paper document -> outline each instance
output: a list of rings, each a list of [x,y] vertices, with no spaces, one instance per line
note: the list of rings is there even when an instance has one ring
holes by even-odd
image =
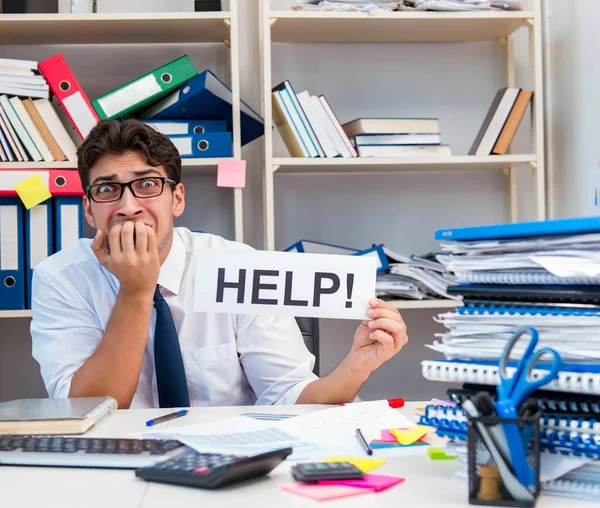
[[[142,436],[149,438],[176,439],[199,452],[208,453],[218,453],[249,456],[287,447],[293,447],[294,455],[289,458],[298,459],[309,458],[320,451],[314,444],[303,440],[278,427],[279,422],[258,420],[248,417],[238,416],[231,418],[210,423],[192,425],[157,431],[146,432]]]

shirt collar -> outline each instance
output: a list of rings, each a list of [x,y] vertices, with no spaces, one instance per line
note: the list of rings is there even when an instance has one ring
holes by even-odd
[[[172,293],[178,295],[185,267],[186,255],[185,245],[182,239],[174,228],[173,235],[173,239],[170,251],[160,269],[158,284]]]

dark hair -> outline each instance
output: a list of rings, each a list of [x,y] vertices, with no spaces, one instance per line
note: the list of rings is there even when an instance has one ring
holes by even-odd
[[[136,151],[144,156],[148,164],[154,167],[163,166],[169,178],[177,183],[181,182],[181,159],[178,151],[170,139],[150,126],[137,120],[131,119],[120,121],[107,119],[99,122],[95,125],[77,151],[78,169],[82,184],[84,188],[89,184],[89,176],[91,168],[102,157],[106,155],[122,155],[129,151]]]

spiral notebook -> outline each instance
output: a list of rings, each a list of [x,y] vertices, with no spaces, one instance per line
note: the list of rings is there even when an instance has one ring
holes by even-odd
[[[597,502],[600,497],[600,483],[594,483],[578,481],[569,479],[567,474],[567,477],[556,480],[541,483],[542,492],[547,495],[587,501],[593,501]]]
[[[439,359],[422,361],[422,374],[424,378],[434,381],[461,383],[470,383],[484,385],[493,385],[497,386],[500,382],[497,363],[485,362],[452,361]],[[595,395],[600,395],[600,365],[589,364],[591,365],[563,365],[562,369],[554,380],[544,386],[545,390],[557,391]],[[534,379],[538,379],[546,375],[547,371],[542,368],[534,369],[531,374]],[[508,366],[508,374],[511,375],[514,371],[514,367]]]
[[[541,487],[544,494],[569,498],[593,501],[597,502],[600,498],[600,461],[592,461],[578,468],[555,480],[541,483]]]
[[[567,414],[571,416],[581,416],[600,415],[600,396],[595,396],[544,391],[540,390],[533,393],[528,400],[536,403],[538,407],[541,411],[546,413]],[[449,399],[461,405],[465,400],[470,399],[480,391],[487,391],[494,402],[497,399],[496,388],[491,386],[485,386],[465,384],[461,389],[455,389],[451,388],[446,391]]]
[[[474,316],[485,315],[503,316],[518,315],[532,315],[573,316],[581,316],[600,317],[600,308],[588,307],[575,307],[571,306],[565,307],[544,306],[510,305],[473,305],[458,306],[456,310],[457,314]]]
[[[476,284],[464,283],[456,286],[449,286],[447,291],[450,296],[462,296],[464,302],[478,302],[482,303],[486,301],[516,302],[558,303],[600,305],[600,289],[599,285],[577,286],[549,285],[545,286],[508,284],[497,285],[491,284]]]
[[[598,285],[598,279],[594,277],[560,277],[552,274],[546,271],[536,270],[529,271],[525,270],[506,270],[502,271],[485,271],[481,272],[463,271],[456,271],[455,276],[461,282],[481,284],[531,285]]]
[[[600,423],[594,418],[571,418],[560,415],[543,415],[540,419],[540,443],[543,450],[555,453],[570,454],[582,454],[594,458],[600,457]],[[468,419],[461,406],[454,407],[433,405],[428,405],[419,420],[419,425],[434,427],[440,436],[463,441],[467,439],[468,427]]]

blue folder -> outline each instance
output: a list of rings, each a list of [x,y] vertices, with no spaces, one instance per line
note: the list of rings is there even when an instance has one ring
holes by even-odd
[[[55,223],[54,240],[54,252],[58,252],[77,242],[81,238],[83,237],[82,198],[78,196],[59,196],[53,198],[54,206]]]
[[[0,198],[0,310],[25,310],[25,264],[24,241],[24,208],[19,198],[9,198]]]
[[[231,132],[216,132],[211,133],[184,135],[176,135],[168,136],[170,140],[174,143],[178,150],[181,158],[217,158],[232,157],[232,136]]]
[[[178,135],[201,134],[215,132],[227,132],[227,122],[224,120],[154,120],[152,121],[144,121],[143,123],[153,126],[155,129],[167,136],[174,135]]]
[[[229,88],[223,83],[209,70],[205,70],[187,82],[179,89],[140,114],[140,118],[144,120],[186,120],[199,119],[226,120],[228,131],[233,132],[232,94]],[[242,146],[264,134],[264,123],[262,118],[241,100],[240,104],[241,114],[241,140]]]
[[[335,254],[345,254],[352,255],[360,252],[360,250],[342,246],[321,242],[303,239],[284,249],[284,252],[297,252],[304,253],[308,252],[312,253]]]
[[[435,240],[470,241],[501,239],[512,239],[545,236],[568,235],[596,233],[600,232],[600,216],[593,216],[589,217],[581,217],[540,221],[513,223],[450,229],[440,229],[435,232]]]
[[[53,254],[53,247],[54,243],[53,232],[53,207],[50,199],[30,209],[25,211],[25,252],[26,274],[26,288],[27,308],[31,309],[33,268],[40,262]]]
[[[389,269],[389,262],[387,256],[386,256],[382,245],[373,245],[373,247],[356,253],[352,255],[360,256],[369,255],[374,256],[378,258],[377,271],[378,273],[388,271]]]

